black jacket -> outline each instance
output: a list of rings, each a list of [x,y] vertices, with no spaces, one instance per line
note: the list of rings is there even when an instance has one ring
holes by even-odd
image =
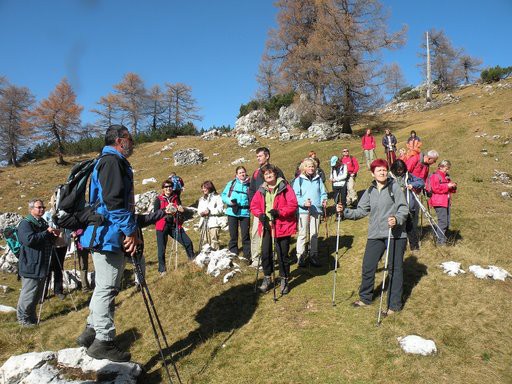
[[[48,225],[43,219],[38,220],[39,225],[30,222],[25,218],[18,224],[18,236],[19,240],[22,245],[20,250],[19,261],[19,275],[26,278],[39,279],[45,278],[47,274],[50,258],[53,248],[54,235],[47,231]]]

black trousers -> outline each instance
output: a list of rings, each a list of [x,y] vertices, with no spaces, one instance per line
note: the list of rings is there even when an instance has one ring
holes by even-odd
[[[398,239],[391,239],[389,250],[388,268],[389,280],[388,308],[397,311],[401,310],[402,306],[403,278],[403,258],[407,240],[405,237]],[[360,300],[367,304],[372,303],[374,289],[375,277],[378,263],[382,256],[386,254],[387,238],[381,239],[368,239],[363,259],[362,272],[362,280],[359,292]]]
[[[238,247],[238,243],[239,227],[240,231],[244,258],[250,261],[251,259],[251,247],[249,227],[250,223],[250,217],[237,217],[228,215],[228,223],[230,238],[228,245],[229,251],[237,255],[239,250]]]
[[[63,285],[63,271],[64,261],[67,249],[66,247],[54,247],[54,251],[51,256],[51,262],[48,276],[47,276],[45,293],[48,292],[48,287],[51,279],[53,273],[54,285],[54,294],[64,294]]]
[[[347,207],[347,183],[342,187],[334,187],[333,185],[333,191],[334,195],[333,198],[336,204],[341,201],[343,207]]]
[[[407,218],[406,225],[406,229],[407,235],[409,242],[410,250],[418,250],[419,248],[418,230],[419,210],[415,210],[410,212]]]
[[[290,240],[290,236],[275,238],[275,243],[279,268],[280,276],[287,278],[289,277],[290,265],[289,252]],[[262,239],[262,256],[261,260],[264,273],[265,276],[270,276],[274,269],[273,256],[272,250],[274,245],[270,231],[265,230]]]
[[[159,265],[157,271],[162,272],[166,271],[165,256],[166,248],[167,244],[168,236],[170,236],[175,239],[184,247],[187,254],[188,259],[191,260],[194,258],[193,244],[189,237],[186,233],[183,228],[178,229],[177,239],[176,236],[176,227],[165,226],[163,231],[156,231],[157,245],[157,252]]]

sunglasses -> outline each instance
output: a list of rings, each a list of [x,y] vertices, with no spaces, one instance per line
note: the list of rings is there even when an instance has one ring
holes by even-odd
[[[45,206],[34,206],[34,209],[45,209]]]
[[[165,189],[172,188],[172,186],[170,185],[164,185],[163,188]]]

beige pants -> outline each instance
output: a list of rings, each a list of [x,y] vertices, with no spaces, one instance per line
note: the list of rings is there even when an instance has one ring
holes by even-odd
[[[252,263],[256,265],[257,265],[259,259],[261,255],[261,238],[258,233],[259,220],[256,216],[252,216],[253,221],[251,229],[251,255]]]
[[[318,236],[320,221],[320,217],[318,213],[310,214],[309,223],[309,243],[310,255],[314,257],[318,255]],[[299,224],[297,240],[296,246],[297,256],[301,256],[304,252],[306,243],[308,241],[307,237],[308,233],[307,225],[308,221],[308,214],[299,214]]]
[[[218,227],[211,227],[213,228],[209,228],[210,241],[210,245],[214,250],[218,250],[219,248],[219,238],[220,228]]]
[[[353,176],[349,176],[349,178],[347,184],[347,205],[355,204],[357,202],[358,196],[357,198],[357,193],[355,189],[355,180]]]

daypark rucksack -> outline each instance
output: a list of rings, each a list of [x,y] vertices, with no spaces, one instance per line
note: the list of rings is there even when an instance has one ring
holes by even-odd
[[[19,256],[21,245],[18,238],[17,227],[15,226],[9,226],[5,227],[2,233],[5,240],[9,248],[14,255],[15,255],[17,259]]]
[[[101,156],[81,162],[75,165],[71,170],[66,182],[58,186],[54,194],[54,208],[55,212],[52,217],[53,223],[61,228],[71,230],[84,229],[90,224],[97,226],[103,222],[103,216],[95,213],[96,206],[90,206],[86,198],[86,193],[88,180]]]
[[[433,193],[432,191],[431,182],[431,177],[434,176],[435,173],[432,174],[427,177],[424,190],[425,191],[425,195],[429,198],[431,198]],[[440,175],[438,173],[437,175],[441,184],[442,180],[442,179]]]

